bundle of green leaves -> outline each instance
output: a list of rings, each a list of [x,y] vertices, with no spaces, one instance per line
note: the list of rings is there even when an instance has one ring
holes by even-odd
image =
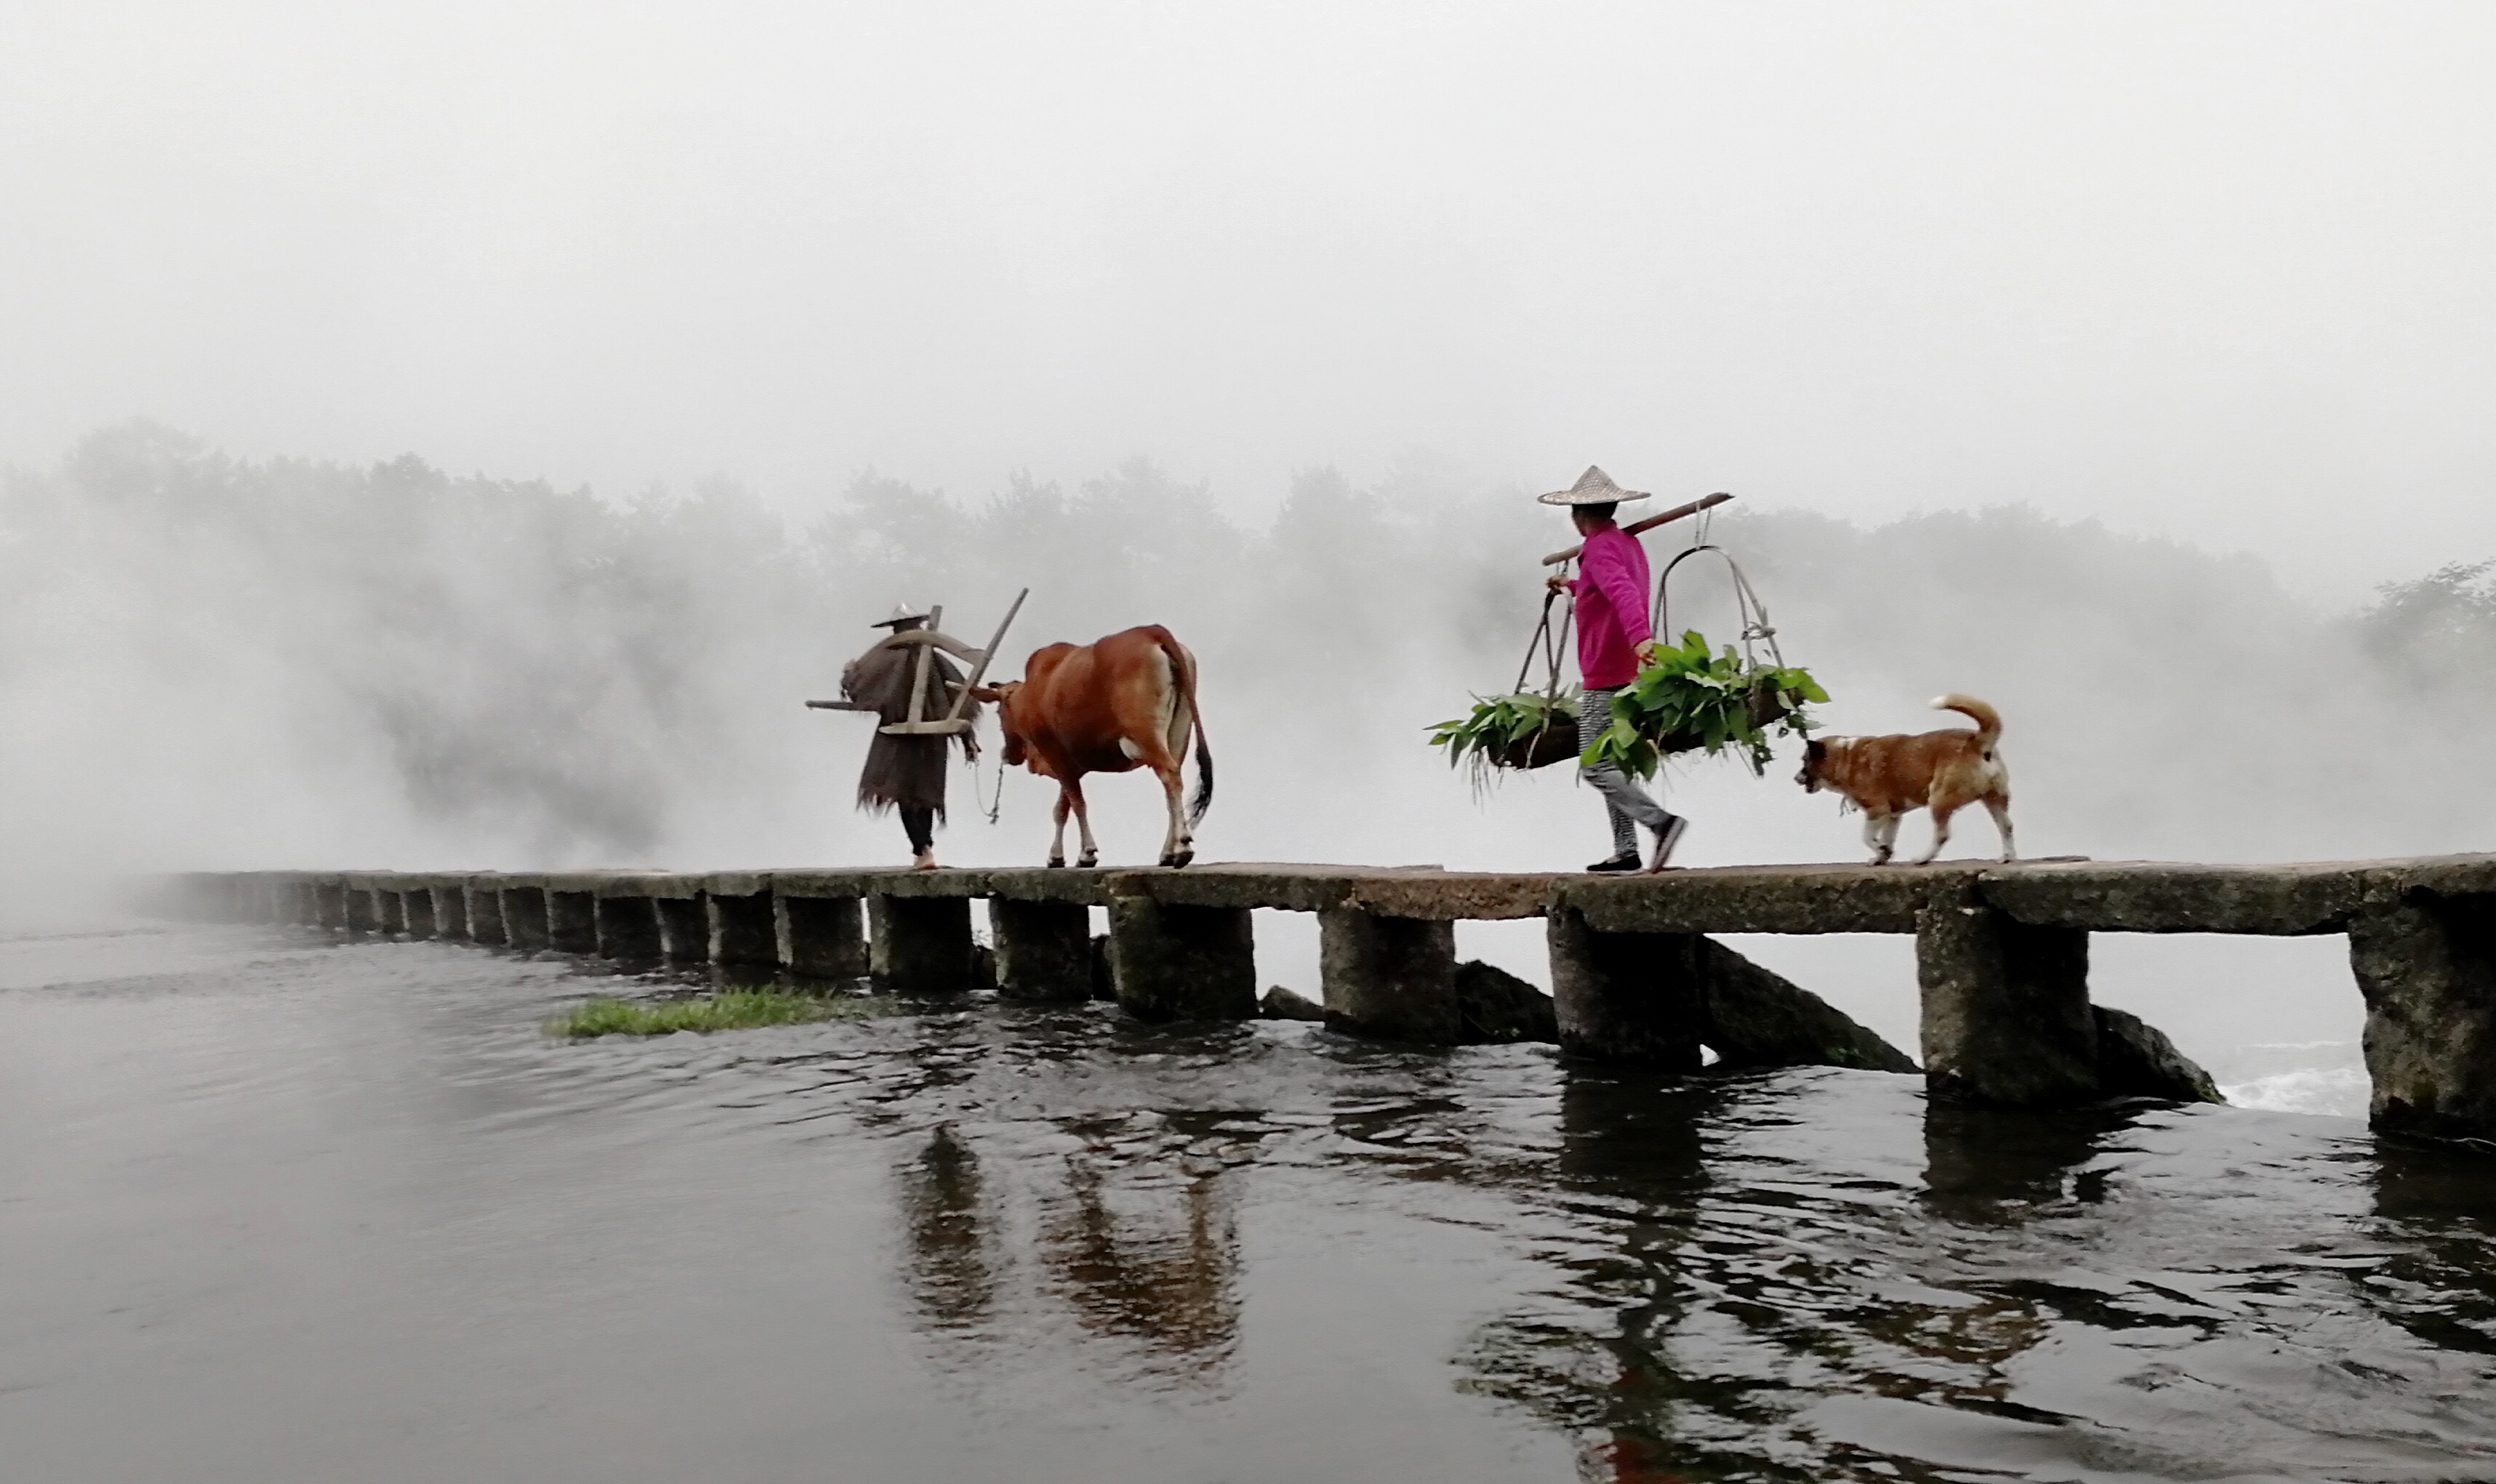
[[[1635,680],[1611,699],[1612,723],[1582,755],[1587,767],[1611,761],[1638,778],[1651,777],[1665,755],[1703,749],[1711,755],[1732,749],[1758,775],[1772,758],[1769,731],[1799,738],[1816,726],[1803,708],[1830,698],[1803,668],[1745,663],[1731,644],[1713,651],[1702,634],[1689,630],[1676,647],[1660,644]]]
[[[1553,697],[1532,692],[1480,699],[1467,716],[1435,724],[1431,731],[1430,744],[1445,747],[1451,767],[1469,766],[1473,782],[1480,789],[1494,780],[1497,770],[1536,768],[1576,755],[1579,695],[1574,689]]]

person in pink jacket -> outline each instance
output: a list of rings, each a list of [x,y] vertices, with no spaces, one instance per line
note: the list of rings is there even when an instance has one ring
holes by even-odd
[[[1654,647],[1649,618],[1650,569],[1638,540],[1621,529],[1613,518],[1619,502],[1648,498],[1647,493],[1623,490],[1599,468],[1591,466],[1573,489],[1540,495],[1543,503],[1567,506],[1582,541],[1576,579],[1552,578],[1549,586],[1573,594],[1582,689],[1579,722],[1579,746],[1589,748],[1609,724],[1611,696],[1633,681]],[[1612,834],[1613,854],[1586,868],[1600,873],[1639,870],[1637,825],[1645,825],[1655,837],[1655,851],[1645,870],[1663,871],[1688,822],[1671,813],[1614,764],[1582,768],[1580,776],[1604,797]]]

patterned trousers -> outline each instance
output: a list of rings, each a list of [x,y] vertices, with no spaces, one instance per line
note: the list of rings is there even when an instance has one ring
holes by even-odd
[[[1674,816],[1614,764],[1607,763],[1588,769],[1581,766],[1580,778],[1595,787],[1604,796],[1611,831],[1615,857],[1634,855],[1638,851],[1636,825],[1642,824],[1658,837]],[[1611,723],[1610,700],[1622,687],[1588,688],[1582,693],[1578,730],[1580,749],[1588,748]]]

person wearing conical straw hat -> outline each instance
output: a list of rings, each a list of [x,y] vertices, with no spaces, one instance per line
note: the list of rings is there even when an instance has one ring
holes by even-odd
[[[1547,585],[1573,595],[1582,690],[1578,730],[1581,750],[1590,747],[1610,722],[1610,698],[1632,681],[1654,648],[1648,603],[1650,569],[1639,542],[1612,520],[1619,503],[1649,498],[1648,493],[1622,489],[1601,468],[1590,465],[1572,489],[1540,494],[1541,503],[1568,507],[1582,543],[1576,579],[1552,577]],[[1581,769],[1580,776],[1604,797],[1611,831],[1612,853],[1587,868],[1598,873],[1640,870],[1636,826],[1644,825],[1655,837],[1654,851],[1645,870],[1663,871],[1688,822],[1671,813],[1614,764]]]
[[[934,830],[945,814],[947,736],[889,734],[879,730],[871,741],[857,792],[857,806],[875,814],[896,808],[914,855],[914,869],[935,869]],[[920,645],[898,637],[925,626],[931,614],[901,604],[888,618],[870,626],[892,630],[889,636],[844,667],[841,685],[844,699],[877,713],[880,726],[908,720]],[[964,682],[963,675],[942,652],[931,655],[928,692],[944,708]],[[954,734],[970,759],[978,757],[978,744],[972,729]],[[939,636],[938,647],[959,650],[959,646]],[[964,711],[976,723],[980,708],[975,701]]]

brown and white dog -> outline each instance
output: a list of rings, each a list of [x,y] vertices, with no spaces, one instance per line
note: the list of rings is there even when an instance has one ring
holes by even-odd
[[[1967,696],[1950,693],[1930,703],[1936,709],[1959,711],[1977,722],[1977,731],[1944,730],[1921,734],[1832,738],[1809,741],[1796,781],[1809,793],[1830,788],[1865,813],[1864,838],[1876,866],[1891,859],[1901,817],[1919,807],[1931,809],[1935,833],[1930,848],[1913,864],[1931,863],[1949,839],[1950,816],[1968,804],[1982,803],[1990,814],[2001,838],[2003,862],[2016,860],[2010,805],[2010,777],[1998,749],[2002,720],[1989,704]]]

